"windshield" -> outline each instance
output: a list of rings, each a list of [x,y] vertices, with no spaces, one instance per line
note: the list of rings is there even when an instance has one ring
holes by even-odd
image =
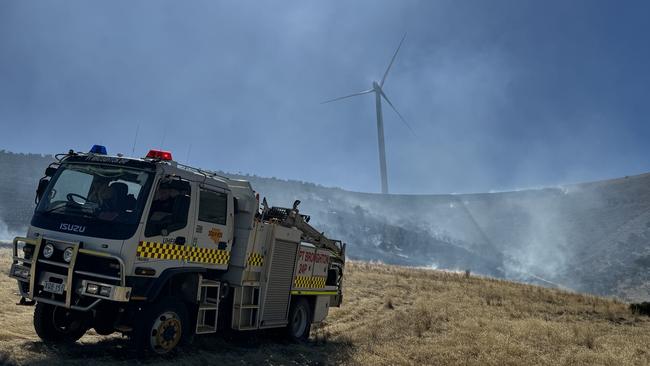
[[[68,164],[60,167],[53,179],[38,206],[36,212],[45,215],[63,215],[69,218],[81,218],[92,221],[134,224],[138,222],[146,199],[151,173],[146,171],[115,166],[90,164]]]

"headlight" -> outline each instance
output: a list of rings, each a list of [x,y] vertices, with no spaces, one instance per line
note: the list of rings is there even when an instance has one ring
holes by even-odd
[[[69,247],[65,249],[63,253],[63,260],[68,263],[70,263],[71,260],[73,255],[73,248]]]
[[[110,287],[102,286],[101,285],[99,293],[100,295],[105,297],[109,297],[111,292],[111,288]]]
[[[14,276],[24,278],[28,278],[30,274],[29,270],[25,268],[21,267],[15,267],[13,273]]]
[[[54,251],[54,249],[53,245],[48,243],[49,244],[46,244],[43,250],[43,255],[45,258],[49,258],[53,255]]]
[[[88,284],[86,290],[87,293],[91,294],[95,294],[98,292],[99,288],[100,287],[96,284]]]

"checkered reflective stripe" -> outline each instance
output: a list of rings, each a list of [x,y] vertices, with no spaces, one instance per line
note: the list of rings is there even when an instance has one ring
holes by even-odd
[[[139,242],[137,250],[137,258],[146,258],[170,260],[186,260],[193,262],[212,264],[228,264],[230,257],[230,252],[226,250],[212,249],[207,248],[191,247],[181,245],[157,243],[158,242]]]
[[[256,266],[260,267],[263,266],[264,262],[264,255],[255,252],[251,252],[248,257],[247,264],[250,266]]]
[[[326,278],[327,277],[308,276],[297,276],[294,280],[294,288],[325,288]]]
[[[213,249],[194,247],[188,247],[185,254],[188,261],[193,262],[205,263],[212,264],[228,264],[230,257],[230,252],[225,250]]]
[[[142,241],[144,242],[140,242],[137,248],[137,256],[140,258],[167,259],[165,260],[183,259],[184,247],[172,244],[165,244],[154,242],[146,242]]]

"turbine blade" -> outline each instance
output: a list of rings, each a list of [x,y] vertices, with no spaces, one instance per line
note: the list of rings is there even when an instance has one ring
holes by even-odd
[[[406,33],[405,33],[400,42],[387,68],[379,85],[382,87],[391,68],[404,40],[406,36]]]
[[[368,89],[370,90],[367,90],[352,94],[345,96],[340,97],[329,100],[327,100],[320,103],[322,104],[328,103],[348,98],[355,96],[361,95],[373,92],[373,89]]]
[[[412,133],[416,133],[414,131],[404,118],[394,106],[383,91],[383,90],[380,89],[380,93],[381,95],[386,101],[389,105],[396,113],[402,121],[408,128]]]

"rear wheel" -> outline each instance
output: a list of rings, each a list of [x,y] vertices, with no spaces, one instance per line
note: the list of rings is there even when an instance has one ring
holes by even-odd
[[[289,323],[287,327],[287,333],[290,339],[294,341],[303,341],[308,339],[311,326],[311,312],[309,304],[306,299],[300,298],[292,304],[289,314]]]
[[[136,330],[135,338],[136,346],[139,350],[145,349],[158,354],[167,354],[173,351],[181,342],[188,333],[189,325],[187,311],[185,305],[181,302],[173,298],[164,298],[159,301],[146,310],[145,319]]]
[[[35,330],[38,336],[45,342],[68,343],[73,343],[82,337],[85,333],[87,329],[88,317],[86,313],[68,309],[61,307],[44,303],[38,302],[35,308],[33,321]]]

